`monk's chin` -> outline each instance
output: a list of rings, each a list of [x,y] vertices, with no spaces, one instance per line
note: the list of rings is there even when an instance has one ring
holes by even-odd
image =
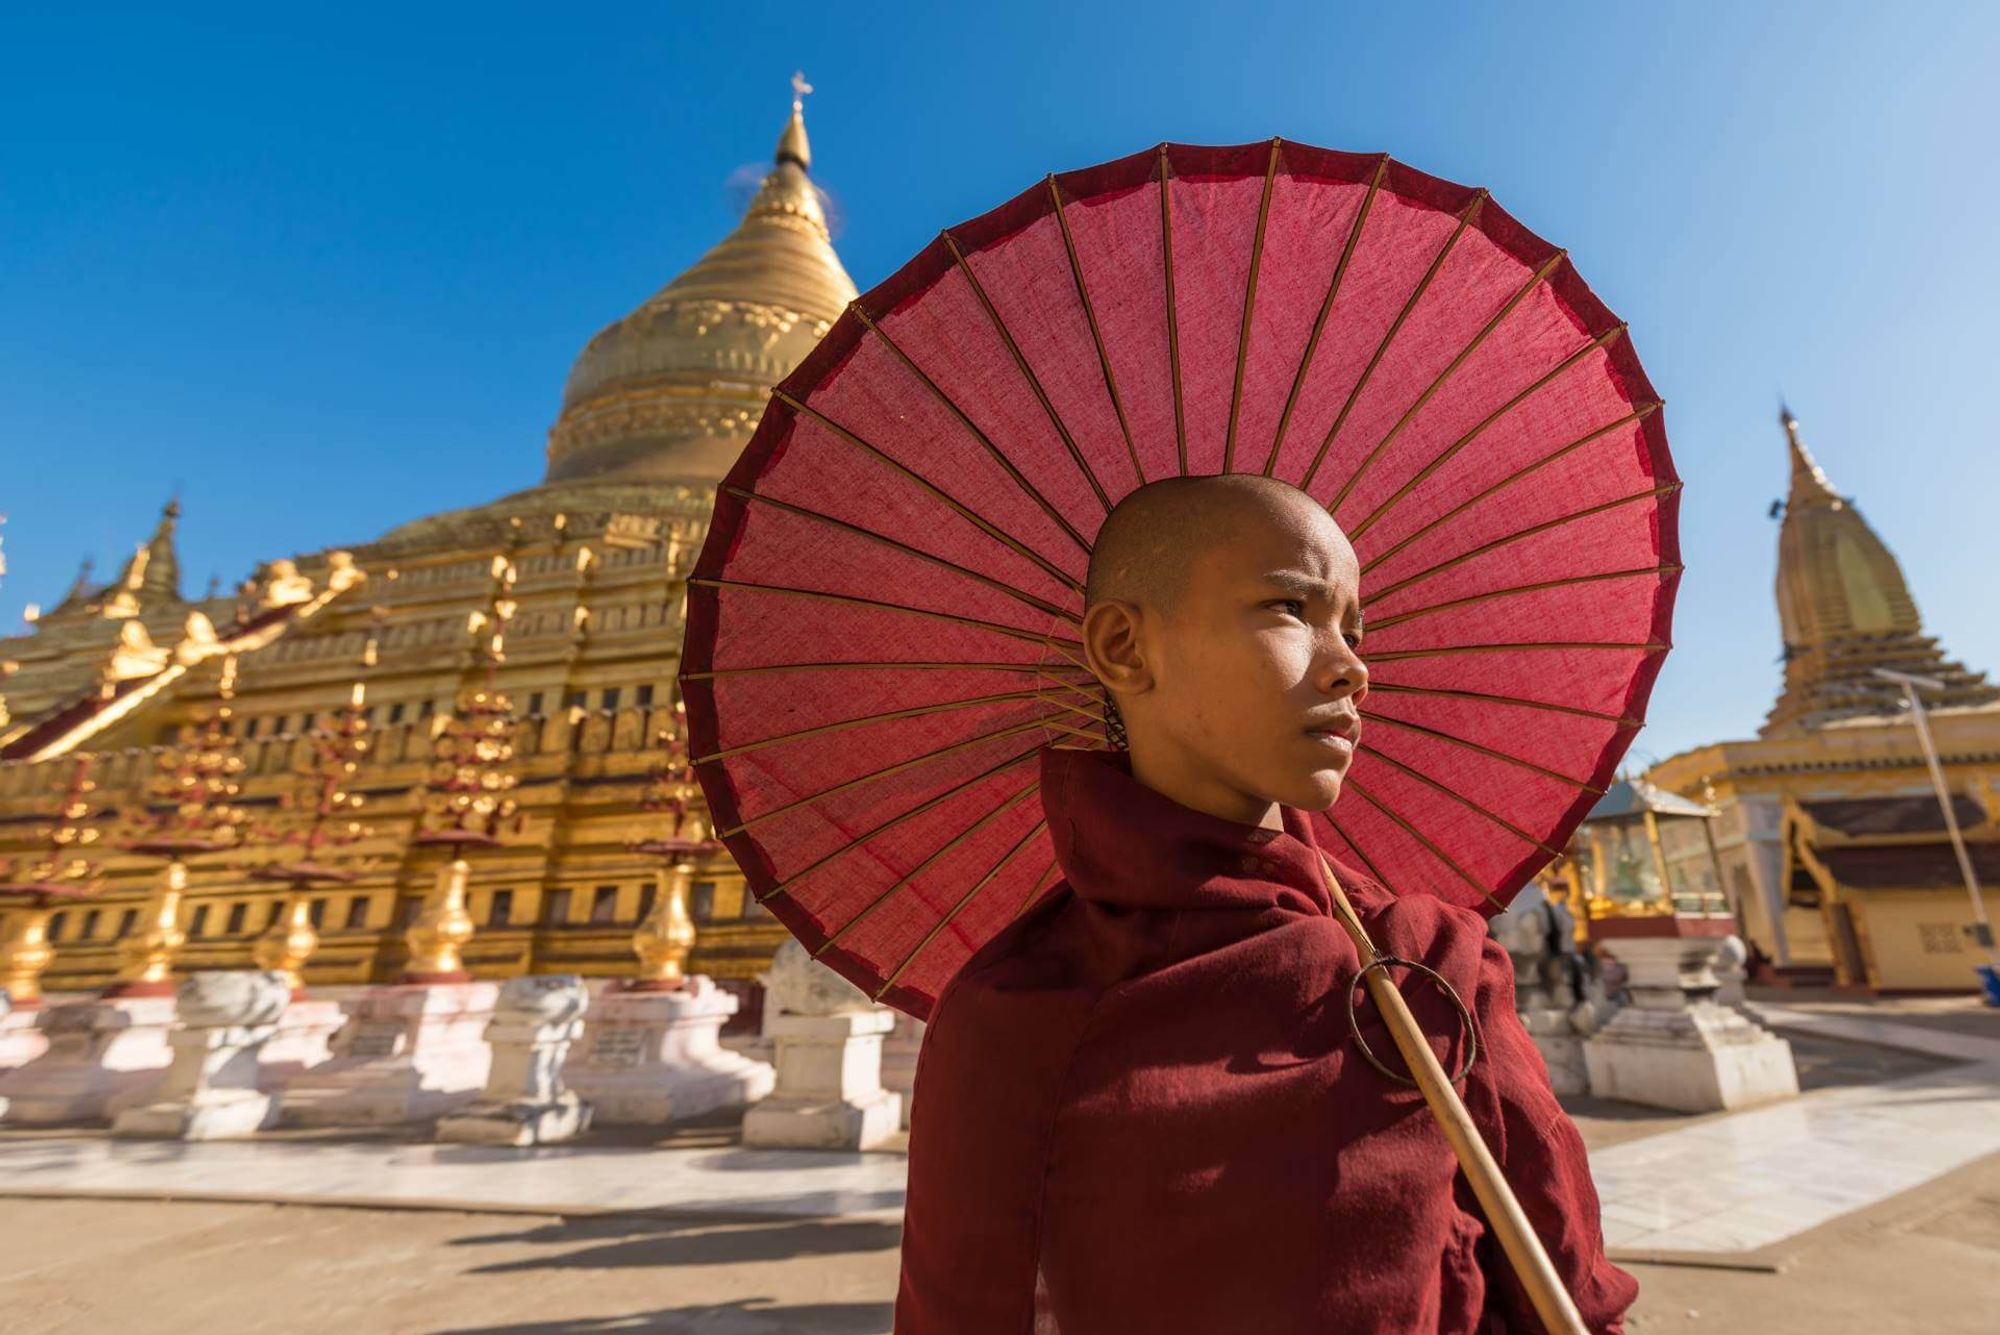
[[[1289,793],[1276,799],[1286,805],[1308,812],[1323,812],[1333,807],[1340,796],[1345,770],[1318,770],[1300,777],[1296,783],[1288,785]]]

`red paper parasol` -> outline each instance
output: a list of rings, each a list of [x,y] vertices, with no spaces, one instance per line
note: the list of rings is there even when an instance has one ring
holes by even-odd
[[[1678,565],[1675,480],[1655,395],[1619,323],[1557,251],[1486,196],[1388,160],[1279,141],[1234,147],[1168,146],[1048,180],[937,240],[852,307],[782,386],[722,488],[691,586],[682,683],[699,774],[718,829],[757,896],[818,958],[880,1000],[921,1017],[966,958],[1044,893],[1059,876],[1036,796],[1039,747],[1105,745],[1101,692],[1083,667],[1076,635],[1090,543],[1110,506],[1143,482],[1181,473],[1262,472],[1296,484],[1332,509],[1362,558],[1371,679],[1365,739],[1338,805],[1315,825],[1324,847],[1392,887],[1494,912],[1554,855],[1603,789],[1633,736],[1665,651]]]

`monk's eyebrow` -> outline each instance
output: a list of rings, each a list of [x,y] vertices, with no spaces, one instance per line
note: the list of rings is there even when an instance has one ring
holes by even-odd
[[[1260,577],[1266,584],[1303,599],[1317,595],[1329,601],[1333,600],[1336,592],[1333,585],[1294,570],[1280,570],[1266,573]],[[1360,634],[1363,624],[1363,611],[1357,604],[1353,614],[1354,633]]]
[[[1335,597],[1334,587],[1329,583],[1315,579],[1300,572],[1289,570],[1267,572],[1261,578],[1265,583],[1289,593],[1302,597],[1320,596],[1330,601]]]

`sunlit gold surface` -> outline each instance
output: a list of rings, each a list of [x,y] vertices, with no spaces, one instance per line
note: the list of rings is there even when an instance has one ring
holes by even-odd
[[[632,946],[640,964],[632,980],[641,986],[655,988],[675,985],[686,977],[686,962],[696,940],[696,928],[687,908],[688,893],[695,868],[691,860],[658,869],[655,873],[657,890],[653,908],[632,937]]]
[[[180,910],[188,879],[187,866],[175,859],[160,870],[156,887],[139,920],[139,932],[120,946],[119,953],[122,963],[115,980],[117,987],[162,987],[172,980],[174,957],[187,939],[180,918]]]
[[[408,971],[410,975],[447,976],[465,972],[461,950],[474,936],[474,925],[466,909],[466,892],[471,866],[462,858],[454,858],[439,868],[436,884],[405,937],[411,957]]]
[[[309,901],[305,894],[296,890],[287,895],[280,913],[267,930],[256,939],[251,948],[252,957],[258,968],[282,974],[294,992],[303,989],[303,969],[319,945],[319,935],[311,923]]]
[[[1946,655],[1925,631],[1902,570],[1887,546],[1848,500],[1835,492],[1803,441],[1798,421],[1787,411],[1781,415],[1790,464],[1790,485],[1780,532],[1776,591],[1785,655],[1784,689],[1763,726],[1763,736],[1795,732],[1850,718],[1895,715],[1901,707],[1901,688],[1871,675],[1877,666],[1934,677],[1946,683],[1947,690],[1930,702],[1932,707],[1990,704],[2000,699],[2000,690]]]
[[[318,941],[297,970],[315,986],[390,982],[419,963],[406,957],[404,904],[434,891],[439,852],[411,841],[423,824],[438,731],[469,674],[468,614],[488,607],[493,552],[511,542],[519,576],[497,689],[515,706],[504,730],[522,835],[474,852],[460,907],[479,931],[458,948],[461,964],[482,978],[551,971],[622,977],[633,973],[641,897],[662,861],[633,847],[661,834],[659,818],[641,806],[673,699],[690,569],[705,536],[716,482],[746,444],[770,385],[785,376],[855,293],[829,242],[802,121],[787,120],[763,184],[737,230],[585,352],[555,436],[566,447],[561,478],[491,501],[501,469],[468,469],[456,492],[410,497],[411,510],[433,510],[370,544],[272,555],[239,586],[185,599],[164,579],[177,530],[155,531],[134,589],[126,577],[130,545],[103,564],[120,575],[108,584],[88,575],[27,634],[0,638],[10,720],[0,742],[33,734],[34,748],[0,767],[0,821],[41,820],[68,772],[52,758],[85,750],[99,757],[104,804],[126,816],[151,804],[171,747],[217,703],[213,663],[235,653],[242,667],[231,708],[244,759],[239,805],[274,826],[312,763],[313,736],[369,670],[370,745],[343,790],[367,797],[365,830],[336,859],[353,880],[296,886],[257,873],[309,859],[265,832],[193,863],[178,914],[183,933],[205,906],[204,928],[180,945],[174,968],[247,968],[278,946],[263,930],[276,905],[285,934],[320,901]],[[717,846],[695,856],[686,901],[714,902],[682,967],[745,985],[765,969],[785,929],[745,897],[742,874]],[[42,982],[56,993],[104,986],[136,939],[119,925],[153,898],[159,860],[115,850],[105,855],[98,916],[86,934],[80,913],[66,913]],[[404,485],[396,476],[353,476],[344,458],[328,457],[326,498]],[[121,587],[133,593],[136,615],[108,620],[96,610]],[[233,516],[193,508],[177,521],[226,530]],[[92,711],[73,707],[111,677],[115,697]],[[592,908],[603,886],[617,891],[608,920]],[[378,636],[377,668],[357,666],[370,635]],[[216,460],[213,469],[252,468],[255,461]],[[495,447],[531,453],[535,441]],[[503,893],[512,911],[492,921]]]
[[[549,435],[547,482],[613,477],[716,481],[722,479],[764,407],[768,389],[800,360],[858,293],[834,251],[822,202],[807,172],[811,154],[796,103],[767,174],[736,230],[632,313],[594,336],[577,360],[565,389],[562,411]]]
[[[37,1005],[41,999],[40,977],[55,955],[47,940],[47,929],[51,913],[49,908],[27,906],[8,911],[0,922],[0,979],[13,1006],[23,1008]]]
[[[138,546],[115,582],[100,595],[101,600],[90,609],[108,620],[136,617],[145,605],[159,601],[179,601],[179,568],[174,543],[174,529],[181,510],[175,498],[164,507],[156,530],[148,541]]]

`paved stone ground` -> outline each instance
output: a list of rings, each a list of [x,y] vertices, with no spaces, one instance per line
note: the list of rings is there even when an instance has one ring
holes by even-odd
[[[1751,987],[1746,992],[1752,1002],[1820,1013],[1880,1019],[1945,1033],[2000,1040],[2000,1010],[1985,1006],[1974,996],[1962,994],[1884,998],[1832,988],[1795,988]]]
[[[479,1209],[383,1209],[231,1202],[0,1197],[0,1335],[116,1335],[120,1332],[444,1335],[581,1335],[634,1331],[724,1335],[885,1335],[891,1329],[900,1229],[892,1211],[867,1217],[727,1219],[636,1214],[579,1216]],[[1671,1331],[1989,1335],[2000,1330],[2000,1154],[1986,1154],[1930,1180],[1754,1251],[1711,1255],[1694,1264],[1622,1260],[1643,1286],[1629,1326],[1635,1334]],[[1806,1089],[1838,1092],[1928,1079],[1959,1065],[1932,1055],[1791,1030]],[[1594,1152],[1640,1149],[1649,1138],[1728,1132],[1748,1119],[1680,1117],[1603,1101],[1577,1100],[1571,1110]],[[1790,993],[1770,999],[1814,1015],[1914,1022],[1957,1041],[2000,1037],[2000,1016],[1949,1003],[1866,1004]],[[727,1126],[692,1127],[665,1137],[631,1137],[630,1146],[725,1150],[732,1140]],[[393,1155],[408,1142],[381,1136],[379,1150]],[[6,1135],[24,1151],[35,1132]]]
[[[1954,1064],[1946,1058],[1876,1045],[1841,1041],[1803,1032],[1785,1031],[1781,1034],[1791,1043],[1802,1093],[1825,1089],[1876,1085],[1887,1081],[1944,1069]],[[1633,1140],[1728,1117],[1728,1112],[1690,1115],[1614,1100],[1584,1096],[1561,1099],[1593,1151]]]
[[[585,1218],[233,1204],[15,1199],[0,1212],[0,1333],[7,1335],[263,1335],[610,1335],[615,1332],[661,1332],[667,1335],[889,1335],[901,1228],[892,1221],[792,1220],[719,1224],[642,1216]],[[1642,1290],[1629,1324],[1635,1335],[1680,1331],[1804,1335],[1866,1331],[1876,1335],[1989,1335],[2000,1327],[2000,1154],[1961,1172],[1791,1239],[1768,1260],[1777,1270],[1631,1264]]]

